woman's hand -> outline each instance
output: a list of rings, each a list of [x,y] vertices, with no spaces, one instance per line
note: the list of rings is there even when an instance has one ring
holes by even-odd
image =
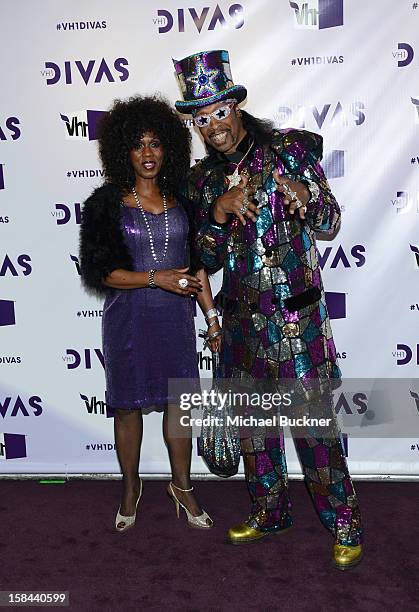
[[[211,334],[215,334],[215,332],[222,332],[222,329],[218,322],[214,323],[208,330],[208,345],[212,353],[219,352],[221,347],[222,335],[221,333],[216,336],[217,337],[211,338]]]
[[[188,297],[198,294],[202,291],[202,284],[200,280],[194,276],[186,273],[189,268],[186,268],[180,269],[169,269],[156,271],[154,275],[154,281],[157,287],[175,293]],[[188,282],[187,287],[183,288],[179,285],[179,279],[186,279]]]

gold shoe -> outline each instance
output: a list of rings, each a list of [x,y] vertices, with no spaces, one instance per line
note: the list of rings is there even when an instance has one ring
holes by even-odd
[[[362,558],[362,545],[350,546],[335,544],[333,550],[333,562],[336,568],[344,570],[351,568],[358,564]]]
[[[271,535],[281,534],[287,531],[290,527],[285,528],[280,530],[264,531],[248,526],[245,522],[229,529],[227,533],[227,539],[229,543],[235,545],[252,543]]]
[[[179,491],[184,492],[189,492],[193,491],[193,486],[189,489],[182,489],[170,482],[168,492],[170,498],[174,501],[176,508],[177,518],[179,518],[179,508],[182,507],[186,514],[187,518],[188,525],[194,528],[207,529],[213,527],[213,522],[207,513],[203,510],[202,514],[198,516],[193,516],[189,511],[177,498],[173,488]]]

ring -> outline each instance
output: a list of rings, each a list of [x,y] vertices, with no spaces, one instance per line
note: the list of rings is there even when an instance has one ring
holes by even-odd
[[[239,213],[242,214],[243,214],[247,211],[248,207],[248,203],[245,204],[244,203],[240,209],[239,208]]]
[[[284,183],[282,184],[283,190],[287,196],[288,196],[292,199],[291,200],[299,199],[296,197],[297,195],[298,194],[294,191],[292,191],[288,184]]]
[[[178,280],[178,284],[180,288],[185,289],[189,284],[188,280],[186,278],[182,278]]]

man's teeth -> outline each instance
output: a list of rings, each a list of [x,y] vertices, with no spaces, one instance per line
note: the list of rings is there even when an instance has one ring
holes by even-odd
[[[212,135],[212,139],[216,141],[220,141],[225,139],[226,133],[225,131]]]

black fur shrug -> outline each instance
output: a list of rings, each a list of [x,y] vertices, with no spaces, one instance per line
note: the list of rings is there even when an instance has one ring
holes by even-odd
[[[103,298],[109,292],[110,288],[103,284],[103,279],[114,270],[120,268],[130,271],[134,270],[133,261],[124,237],[121,221],[121,208],[122,194],[121,190],[117,185],[106,183],[94,191],[84,204],[81,217],[79,255],[82,284],[88,292]],[[189,222],[189,243],[193,244],[191,237],[193,230],[193,213],[189,201],[178,195],[177,200],[184,208],[187,214]],[[194,273],[203,266],[192,248],[190,254],[190,272]]]

